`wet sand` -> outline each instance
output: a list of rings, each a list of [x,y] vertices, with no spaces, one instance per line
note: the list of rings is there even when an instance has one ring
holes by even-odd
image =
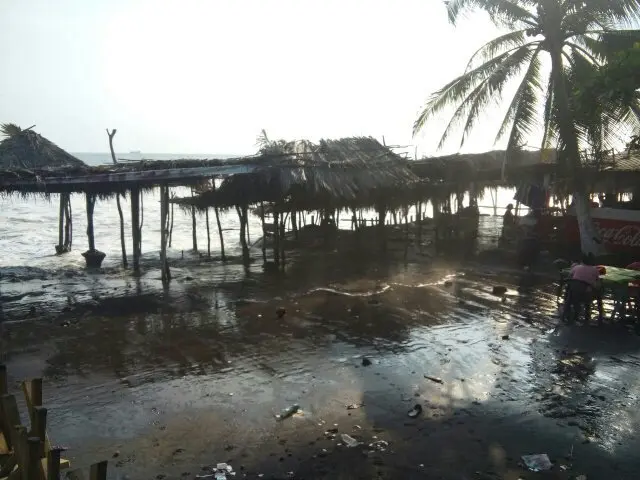
[[[191,478],[209,473],[216,462],[229,462],[237,473],[235,478],[355,478],[514,479],[547,478],[632,479],[640,477],[638,426],[640,337],[619,325],[558,327],[555,292],[549,276],[525,274],[505,267],[437,261],[383,264],[320,253],[296,260],[285,278],[253,269],[247,277],[231,265],[226,270],[208,265],[179,270],[169,292],[158,291],[153,270],[139,283],[112,275],[99,280],[121,295],[149,292],[149,298],[124,300],[128,308],[101,308],[106,297],[94,298],[94,308],[78,309],[76,299],[49,310],[42,306],[3,325],[11,387],[17,393],[20,379],[44,375],[51,438],[70,449],[65,454],[78,467],[108,458],[110,478]],[[547,453],[555,464],[551,472],[531,473],[519,466],[521,454]],[[274,416],[292,404],[299,404],[302,412],[279,422]],[[56,281],[41,296],[60,297],[65,285]],[[364,443],[351,449],[343,444],[343,432]],[[417,403],[424,409],[416,420],[406,415]],[[494,284],[508,287],[504,297],[491,294]],[[287,310],[281,319],[275,313],[280,306]],[[87,287],[84,298],[90,302],[92,289]],[[363,367],[363,356],[372,362]]]

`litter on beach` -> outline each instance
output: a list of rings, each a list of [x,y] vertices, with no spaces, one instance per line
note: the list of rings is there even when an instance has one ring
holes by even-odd
[[[521,458],[525,465],[530,471],[537,472],[544,471],[548,470],[552,468],[552,464],[547,454],[535,454],[533,455],[523,455]]]

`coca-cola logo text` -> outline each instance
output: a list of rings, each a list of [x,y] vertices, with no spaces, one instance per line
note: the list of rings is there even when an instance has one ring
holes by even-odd
[[[640,247],[640,226],[634,225],[626,225],[615,227],[598,224],[597,226],[604,243],[608,243],[614,245],[628,247]]]

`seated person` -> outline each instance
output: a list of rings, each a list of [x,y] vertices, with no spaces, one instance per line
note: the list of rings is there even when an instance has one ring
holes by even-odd
[[[595,298],[598,302],[599,318],[602,321],[603,315],[603,308],[600,284],[600,271],[598,267],[594,265],[593,256],[589,255],[584,255],[580,263],[573,265],[570,271],[570,277],[565,301],[573,305],[584,304],[587,309],[587,321],[591,303]]]
[[[503,227],[514,225],[515,221],[515,218],[513,212],[512,213],[513,207],[513,203],[512,205],[511,203],[507,205],[506,210],[503,216]]]

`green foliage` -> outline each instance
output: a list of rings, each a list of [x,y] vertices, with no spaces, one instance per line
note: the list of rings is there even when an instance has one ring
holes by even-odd
[[[414,134],[418,133],[432,118],[446,109],[453,107],[454,113],[441,138],[440,148],[457,127],[462,127],[461,147],[486,107],[502,101],[505,88],[513,81],[518,82],[516,92],[509,102],[507,112],[501,123],[496,139],[508,138],[508,149],[518,149],[537,126],[544,126],[543,148],[557,140],[563,145],[572,144],[575,153],[578,139],[592,143],[594,137],[607,138],[616,125],[632,123],[637,119],[628,113],[637,107],[637,99],[634,94],[621,95],[629,90],[629,84],[640,75],[640,65],[635,48],[623,62],[620,50],[627,50],[640,40],[640,31],[621,28],[640,20],[640,0],[592,0],[588,2],[573,0],[451,0],[446,3],[450,21],[455,24],[466,13],[477,11],[487,12],[494,23],[509,32],[487,43],[472,56],[464,73],[450,82],[430,97],[414,124]],[[610,94],[619,99],[618,104],[608,100],[599,108],[585,107],[587,86],[581,87],[582,96],[576,95],[580,81],[585,76],[591,78],[594,85],[609,82],[620,86]],[[542,68],[553,55],[562,57],[560,71],[553,71],[547,78]],[[597,67],[609,63],[614,70],[606,76]],[[559,110],[560,99],[570,109]],[[602,114],[607,118],[602,123],[594,120]],[[622,61],[629,70],[623,71],[623,66],[613,67]],[[633,74],[625,76],[634,68]]]

